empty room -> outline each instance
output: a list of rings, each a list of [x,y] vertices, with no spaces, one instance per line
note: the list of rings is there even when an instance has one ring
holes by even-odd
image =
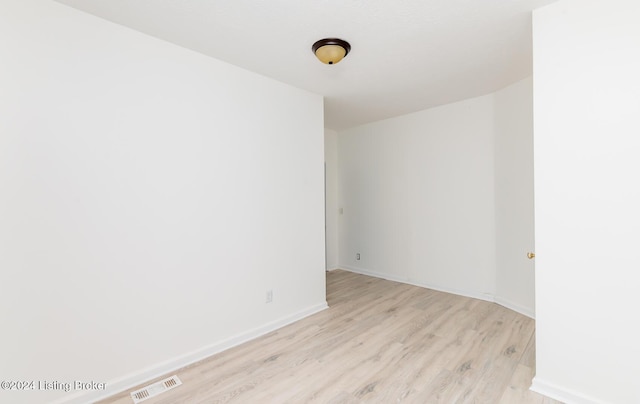
[[[635,403],[639,403],[640,337],[637,251],[640,245],[640,160],[637,156],[640,125],[640,3],[636,0],[412,0],[408,1],[104,0],[0,0],[0,324],[0,403],[144,403]]]

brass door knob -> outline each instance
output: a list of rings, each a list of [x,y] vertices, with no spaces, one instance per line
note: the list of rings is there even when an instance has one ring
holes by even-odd
[[[535,253],[531,252],[528,252],[527,255],[528,259],[532,259],[535,258]]]

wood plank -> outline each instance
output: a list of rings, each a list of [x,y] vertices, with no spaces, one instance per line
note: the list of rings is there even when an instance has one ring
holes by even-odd
[[[175,372],[183,380],[183,385],[145,402],[149,404],[190,403],[422,403],[539,403],[554,404],[558,402],[528,390],[534,373],[535,359],[534,321],[526,317],[493,303],[337,270],[327,273],[327,298],[329,309]],[[105,404],[131,404],[129,392],[123,392],[101,402]]]

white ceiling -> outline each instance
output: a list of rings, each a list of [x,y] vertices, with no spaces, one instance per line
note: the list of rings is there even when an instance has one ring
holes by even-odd
[[[325,126],[337,130],[489,93],[510,84],[531,74],[531,10],[555,0],[209,0],[56,0],[62,3],[117,23],[275,79],[325,96]],[[331,66],[321,64],[313,54],[310,47],[317,39],[336,36],[350,42],[353,50],[341,63]]]

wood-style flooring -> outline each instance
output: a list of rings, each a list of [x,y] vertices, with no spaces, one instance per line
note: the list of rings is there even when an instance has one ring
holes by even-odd
[[[534,373],[534,320],[493,303],[338,270],[327,273],[327,298],[329,309],[175,372],[181,378],[183,385],[146,401],[145,404],[192,403],[246,403],[250,404],[309,403],[504,403],[512,404],[537,403],[549,404],[558,402],[528,390]],[[133,403],[128,391],[101,402],[117,404]]]

